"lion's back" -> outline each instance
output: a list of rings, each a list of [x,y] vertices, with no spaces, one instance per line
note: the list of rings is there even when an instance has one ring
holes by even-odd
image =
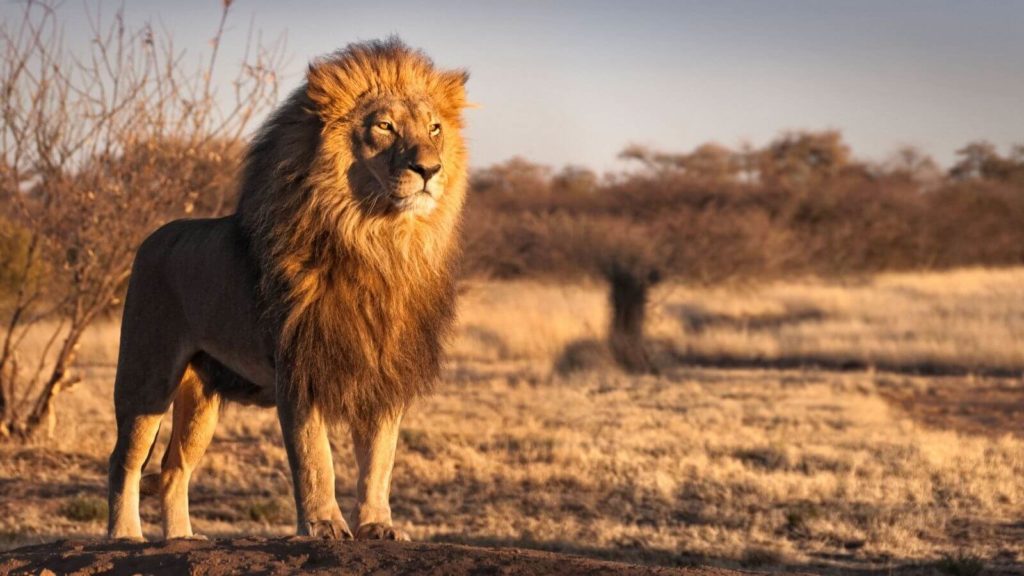
[[[256,295],[259,274],[254,260],[250,257],[247,242],[239,227],[237,217],[229,216],[215,219],[187,219],[172,221],[153,232],[140,246],[135,259],[125,307],[126,318],[134,314],[148,319],[167,314],[182,315],[190,334],[180,335],[202,344],[250,337],[245,332],[254,333],[260,316]],[[139,326],[139,329],[158,329],[153,326]]]

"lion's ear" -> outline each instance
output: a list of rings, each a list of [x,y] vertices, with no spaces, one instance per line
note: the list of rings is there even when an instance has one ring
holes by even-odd
[[[440,98],[445,106],[452,108],[455,113],[469,105],[466,98],[466,91],[465,86],[469,78],[469,72],[463,69],[458,70],[448,71],[440,73],[437,89]]]

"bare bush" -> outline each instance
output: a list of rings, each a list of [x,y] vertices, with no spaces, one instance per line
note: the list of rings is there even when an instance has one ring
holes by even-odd
[[[92,39],[87,50],[71,52],[63,43],[60,12],[52,3],[29,1],[25,6],[20,20],[0,25],[0,113],[4,119],[0,139],[0,207],[3,218],[18,230],[18,264],[6,280],[15,290],[7,309],[0,351],[0,437],[31,438],[44,424],[52,431],[54,397],[77,382],[74,353],[87,326],[116,303],[128,276],[134,250],[144,236],[163,221],[185,214],[220,212],[230,200],[232,172],[223,167],[235,164],[247,125],[275,99],[281,47],[251,41],[228,94],[219,92],[212,80],[231,2],[225,0],[206,63],[190,66],[170,38],[147,25],[132,29],[119,12],[104,20],[98,11],[90,17]],[[26,335],[45,326],[54,326],[41,352],[31,359],[23,352]]]

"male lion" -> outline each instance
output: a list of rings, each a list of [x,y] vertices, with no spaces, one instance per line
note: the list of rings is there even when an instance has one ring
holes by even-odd
[[[173,429],[159,480],[165,538],[192,537],[187,493],[190,476],[212,438],[222,400],[276,407],[292,472],[299,534],[339,539],[353,537],[337,503],[328,425],[344,420],[351,428],[358,468],[355,538],[408,539],[406,534],[392,526],[389,492],[400,422],[408,403],[429,390],[438,373],[442,340],[453,319],[453,261],[457,254],[457,227],[465,194],[467,154],[461,133],[467,73],[436,70],[430,58],[394,39],[352,45],[310,65],[305,83],[264,123],[246,157],[237,212],[225,218],[175,221],[154,232],[138,249],[126,301],[114,395],[118,436],[109,464],[109,537],[142,539],[138,505],[141,473],[152,449],[163,414],[173,401]]]

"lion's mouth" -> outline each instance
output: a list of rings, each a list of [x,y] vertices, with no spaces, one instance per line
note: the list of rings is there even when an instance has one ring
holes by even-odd
[[[432,193],[425,189],[423,189],[404,196],[393,195],[393,203],[396,209],[400,212],[418,214],[426,214],[433,210],[437,203],[436,199]]]

